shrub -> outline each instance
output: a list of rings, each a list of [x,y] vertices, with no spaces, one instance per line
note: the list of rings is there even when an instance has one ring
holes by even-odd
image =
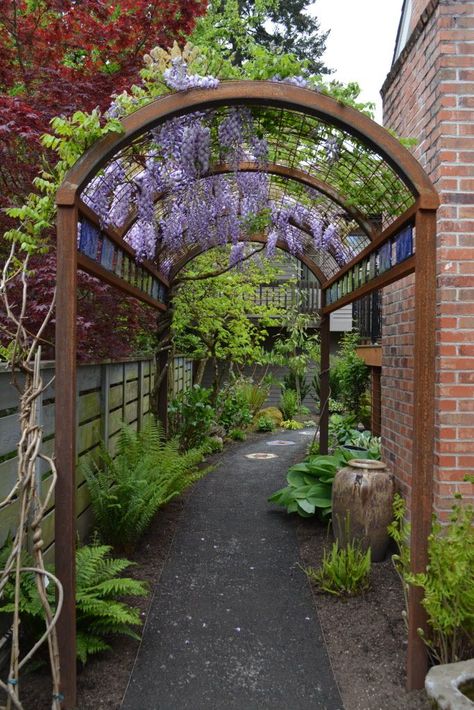
[[[371,564],[371,550],[363,551],[358,541],[354,541],[341,548],[336,540],[333,544],[329,554],[325,549],[322,565],[319,569],[309,568],[305,570],[308,577],[323,592],[335,595],[354,596],[360,594],[369,587]]]
[[[428,553],[429,563],[424,573],[414,574],[410,572],[410,554],[408,545],[410,528],[405,521],[406,506],[401,496],[396,496],[394,504],[394,521],[389,527],[389,533],[399,547],[398,554],[391,557],[401,578],[406,597],[409,584],[423,588],[424,597],[422,603],[428,615],[429,635],[425,636],[420,628],[419,633],[426,644],[433,659],[443,664],[467,659],[471,657],[474,649],[474,508],[470,505],[465,505],[459,500],[453,506],[448,525],[443,527],[437,520],[433,518],[432,532],[428,539]]]
[[[87,461],[82,466],[89,490],[97,528],[103,541],[121,548],[133,546],[145,531],[158,509],[182,491],[190,481],[190,471],[203,459],[200,450],[193,450],[181,455],[176,441],[165,442],[161,427],[150,422],[140,434],[124,426],[120,434],[115,459],[101,446],[97,462]]]
[[[219,392],[216,407],[218,424],[224,427],[226,433],[228,433],[234,428],[241,428],[251,423],[253,416],[249,404],[245,395],[239,386],[235,385],[230,385]]]
[[[359,420],[363,400],[363,396],[369,385],[370,370],[364,362],[357,354],[355,349],[359,341],[359,335],[355,332],[347,332],[342,338],[338,356],[333,369],[333,374],[334,380],[337,380],[339,391],[336,397],[342,401],[347,412],[354,413],[357,420]]]
[[[277,491],[267,499],[271,502],[286,507],[288,513],[297,513],[302,517],[310,517],[316,514],[320,519],[328,518],[331,513],[331,502],[332,484],[337,471],[345,466],[347,462],[355,456],[351,453],[340,448],[332,455],[326,455],[310,456],[307,460],[293,466],[288,470],[287,477],[288,486]]]
[[[209,432],[215,416],[214,410],[211,404],[211,390],[195,385],[193,387],[180,393],[171,403],[168,409],[171,432],[178,436],[181,450],[198,447],[202,444]]]
[[[86,545],[76,550],[76,612],[77,634],[77,657],[84,665],[91,655],[111,648],[106,639],[113,634],[123,634],[139,639],[133,628],[141,625],[140,610],[118,599],[123,596],[146,596],[148,591],[144,582],[121,576],[124,570],[132,564],[129,560],[110,557],[111,547],[102,545]],[[20,612],[24,622],[22,626],[26,633],[35,640],[39,639],[44,631],[44,617],[37,590],[35,575],[23,572],[20,585]],[[12,613],[14,609],[15,587],[13,581],[8,581],[3,593],[4,604],[0,608],[1,612]],[[46,589],[48,597],[53,610],[55,605],[55,597],[53,584]],[[33,560],[25,553],[24,566],[30,566]]]
[[[271,432],[275,429],[275,425],[274,420],[270,417],[263,415],[258,418],[257,423],[257,430],[263,432]]]
[[[299,405],[297,392],[295,390],[287,389],[283,389],[281,395],[279,406],[283,416],[283,420],[289,420],[293,419],[296,414],[298,410]]]

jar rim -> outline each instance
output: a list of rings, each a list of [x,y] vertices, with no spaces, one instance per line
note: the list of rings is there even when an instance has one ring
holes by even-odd
[[[355,468],[375,470],[379,470],[386,469],[386,464],[381,461],[370,459],[351,459],[348,463],[348,465]]]

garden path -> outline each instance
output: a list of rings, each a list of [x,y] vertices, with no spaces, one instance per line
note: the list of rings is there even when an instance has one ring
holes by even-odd
[[[267,496],[283,484],[287,467],[303,457],[311,435],[298,431],[253,435],[245,443],[232,445],[220,456],[215,470],[197,483],[187,501],[181,523],[150,608],[140,648],[121,710],[342,710],[342,704],[326,651],[319,622],[314,612],[309,585],[299,565],[295,520],[267,503]],[[259,453],[276,456],[271,458],[248,458]],[[276,440],[291,442],[287,445],[271,445]]]

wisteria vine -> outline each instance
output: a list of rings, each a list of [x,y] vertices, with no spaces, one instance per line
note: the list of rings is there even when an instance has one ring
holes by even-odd
[[[159,253],[172,254],[187,246],[199,244],[204,249],[231,243],[230,264],[237,265],[246,253],[241,242],[248,240],[256,231],[265,229],[267,236],[266,253],[270,258],[280,242],[295,256],[302,254],[309,236],[314,250],[329,250],[340,267],[355,255],[350,246],[340,238],[336,224],[329,222],[315,210],[288,198],[283,202],[275,202],[270,196],[270,181],[265,169],[268,158],[268,145],[257,129],[250,108],[232,106],[222,118],[216,111],[196,112],[174,118],[152,131],[152,145],[146,157],[137,160],[135,169],[127,174],[121,158],[117,158],[89,184],[82,198],[98,215],[103,225],[126,230],[124,239],[134,248],[137,261],[156,258]],[[185,60],[177,56],[162,76],[169,88],[177,91],[199,88],[213,89],[219,85],[218,79],[189,73]],[[339,160],[340,149],[336,138],[329,136],[323,145],[328,166]],[[213,142],[215,149],[214,161],[227,165],[227,173],[210,175]],[[172,265],[172,258],[160,258],[159,268],[166,275]],[[259,168],[253,172],[239,169],[243,162],[251,162]],[[301,86],[307,85],[303,76],[285,80]],[[162,197],[160,213],[156,208],[157,197]]]

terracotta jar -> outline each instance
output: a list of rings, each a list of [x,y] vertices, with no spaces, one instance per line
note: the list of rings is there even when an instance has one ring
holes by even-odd
[[[394,477],[383,462],[367,459],[353,459],[335,475],[332,492],[332,522],[335,536],[341,547],[352,540],[358,540],[365,551],[370,546],[372,561],[377,562],[384,559],[389,540],[387,528],[393,518],[392,506],[395,489]]]

